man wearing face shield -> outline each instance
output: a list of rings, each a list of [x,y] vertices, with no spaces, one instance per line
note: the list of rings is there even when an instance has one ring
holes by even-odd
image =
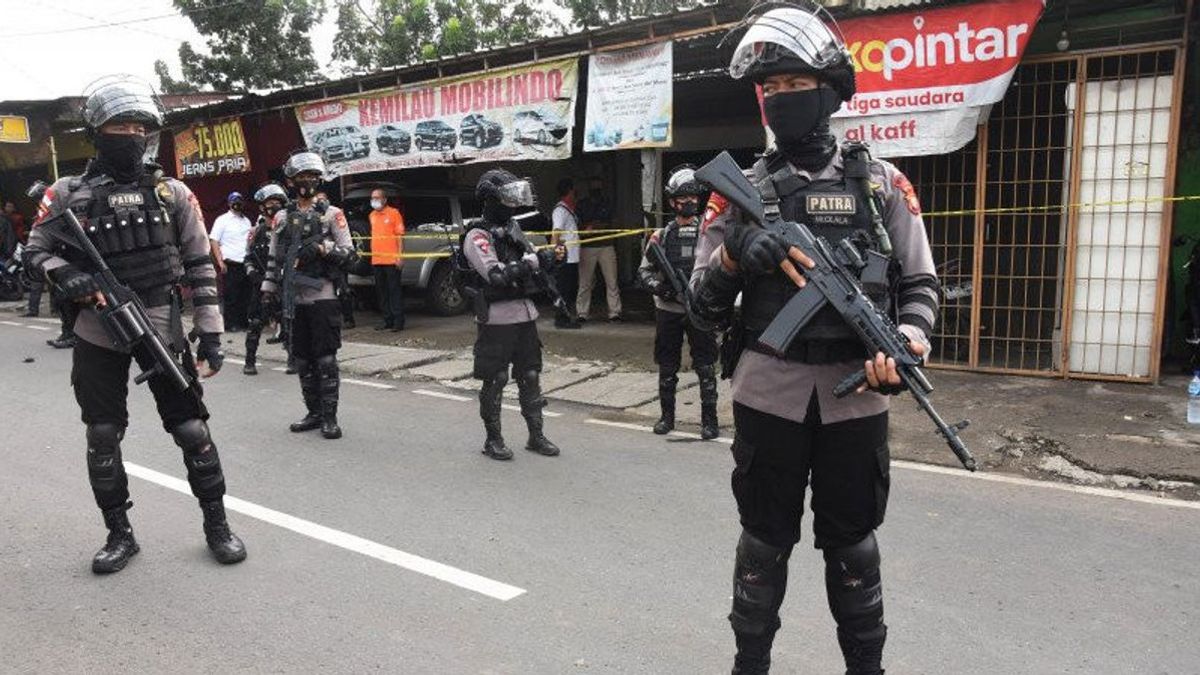
[[[734,673],[766,673],[785,591],[789,555],[800,538],[805,489],[811,484],[815,546],[823,551],[828,601],[849,674],[880,674],[885,637],[879,550],[873,531],[882,523],[889,490],[888,395],[900,392],[894,362],[868,353],[839,315],[826,307],[805,327],[782,360],[757,346],[757,337],[804,282],[802,274],[813,262],[775,236],[748,222],[718,194],[708,204],[694,274],[695,312],[720,327],[731,322],[735,295],[742,293],[741,323],[731,329],[745,344],[732,376],[735,424],[733,488],[743,529],[736,551],[731,622],[737,642]],[[774,6],[746,20],[749,26],[732,56],[731,76],[751,78],[762,87],[764,113],[776,142],[749,172],[768,208],[778,208],[783,219],[802,223],[833,243],[845,238],[890,256],[893,265],[892,284],[881,283],[870,293],[877,304],[890,310],[918,356],[925,353],[937,310],[937,281],[916,194],[906,177],[890,163],[870,159],[859,145],[840,148],[828,127],[830,115],[855,93],[854,69],[848,53],[817,7]],[[831,394],[835,385],[857,369],[864,369],[869,385],[857,394],[839,400]]]
[[[86,90],[81,116],[97,152],[82,176],[61,178],[45,191],[25,256],[26,268],[41,277],[82,308],[74,326],[75,337],[71,380],[86,429],[88,478],[109,533],[106,544],[93,558],[92,570],[98,574],[120,571],[139,550],[127,513],[131,505],[120,445],[128,423],[127,397],[130,364],[135,359],[143,370],[156,363],[148,349],[140,346],[131,353],[117,348],[109,337],[96,310],[105,302],[93,275],[99,272],[87,257],[73,248],[61,248],[48,219],[69,209],[76,214],[89,238],[117,279],[140,297],[157,329],[193,380],[182,392],[161,372],[148,379],[164,428],[182,450],[189,483],[202,508],[207,543],[217,561],[227,564],[243,561],[247,553],[241,540],[230,531],[223,506],[225,486],[221,462],[206,422],[209,418],[198,376],[210,377],[220,370],[224,357],[219,346],[223,324],[207,234],[196,197],[182,182],[162,176],[160,167],[144,163],[148,131],[161,128],[164,110],[149,84],[128,76],[110,76],[97,81]],[[194,360],[183,332],[180,285],[192,288],[194,332],[200,336]]]
[[[666,184],[666,196],[674,216],[664,227],[651,234],[650,240],[661,247],[673,269],[668,271],[660,270],[645,254],[638,271],[641,283],[653,296],[656,312],[655,360],[659,368],[659,391],[661,414],[653,429],[656,434],[665,435],[674,428],[676,392],[685,334],[689,343],[693,367],[699,379],[701,403],[701,437],[706,440],[716,438],[719,433],[717,414],[717,384],[715,366],[718,351],[715,336],[712,332],[693,325],[688,321],[682,298],[677,297],[667,274],[690,274],[694,267],[694,254],[699,235],[701,198],[708,191],[695,179],[693,166],[683,165],[671,171]]]
[[[298,433],[319,429],[325,439],[338,439],[343,435],[337,419],[340,384],[340,375],[336,354],[341,345],[342,314],[335,283],[357,258],[346,219],[341,209],[315,200],[325,168],[320,155],[303,150],[294,154],[285,162],[284,173],[297,198],[275,214],[274,227],[270,234],[268,270],[261,289],[271,303],[279,296],[284,318],[288,322],[289,352],[299,376],[302,396],[307,412],[302,419],[290,425],[290,431]]]
[[[547,405],[540,388],[540,373],[542,369],[541,345],[536,325],[538,311],[529,296],[536,292],[532,278],[538,269],[547,273],[566,256],[563,246],[536,251],[526,238],[514,216],[533,208],[535,203],[530,182],[502,169],[493,169],[484,173],[477,184],[476,195],[483,205],[482,218],[469,222],[460,242],[462,252],[473,273],[466,283],[476,302],[477,339],[474,348],[474,377],[482,381],[479,397],[480,413],[486,432],[483,454],[498,460],[509,460],[514,456],[501,435],[501,405],[511,366],[513,379],[517,382],[520,407],[529,432],[526,449],[547,456],[556,456],[561,451],[544,434],[543,408]]]
[[[264,304],[261,288],[270,262],[270,237],[276,215],[288,201],[286,191],[276,183],[268,183],[257,190],[253,197],[260,211],[255,224],[249,233],[245,267],[249,287],[248,322],[245,343],[246,358],[242,373],[249,375],[257,375],[256,359],[263,326],[273,318],[273,307]]]

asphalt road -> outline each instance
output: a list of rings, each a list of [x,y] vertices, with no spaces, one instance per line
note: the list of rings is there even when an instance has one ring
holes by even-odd
[[[519,451],[514,462],[500,464],[478,454],[482,438],[474,401],[438,387],[400,382],[343,385],[342,441],[287,433],[285,424],[302,412],[295,380],[273,370],[247,379],[234,364],[207,385],[213,432],[224,461],[231,499],[230,522],[247,543],[250,559],[235,567],[220,567],[207,556],[194,499],[175,490],[184,474],[179,452],[162,430],[144,386],[130,392],[132,420],[124,445],[135,506],[130,515],[143,550],[123,572],[103,579],[89,573],[90,556],[104,541],[102,524],[87,487],[82,429],[68,383],[69,355],[43,346],[53,323],[0,320],[0,407],[4,418],[0,484],[0,672],[83,672],[710,673],[728,672],[733,641],[727,624],[732,556],[739,529],[728,485],[728,445],[675,439],[589,422],[589,410],[556,405],[547,431],[565,453],[550,459]],[[1142,503],[1045,487],[994,482],[897,466],[887,524],[880,530],[890,638],[885,656],[889,673],[1200,673],[1200,510],[1183,505]],[[791,584],[775,652],[776,673],[837,673],[841,663],[825,605],[820,558],[807,539],[793,555]],[[521,419],[512,411],[504,418],[512,445],[524,440]]]

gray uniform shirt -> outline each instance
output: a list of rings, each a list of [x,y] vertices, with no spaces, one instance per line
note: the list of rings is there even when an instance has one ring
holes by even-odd
[[[732,392],[734,401],[772,415],[798,422],[804,421],[811,395],[817,394],[822,424],[827,424],[879,414],[887,410],[889,397],[870,391],[837,399],[832,394],[833,388],[853,371],[862,369],[865,359],[833,364],[814,365],[788,361],[747,349],[743,354],[732,379]],[[936,273],[917,198],[909,181],[894,165],[881,160],[872,160],[870,167],[872,181],[883,201],[883,217],[902,274],[899,296],[899,329],[912,339],[930,347],[926,332],[934,324],[937,314],[937,293],[929,282]],[[698,283],[705,269],[721,266],[721,249],[727,228],[742,217],[738,210],[715,192],[707,208],[692,279],[693,288]],[[843,169],[840,151],[826,168],[814,174],[798,170],[800,176],[814,180],[838,177]]]
[[[472,268],[481,276],[486,285],[489,271],[495,267],[504,266],[496,255],[491,233],[487,228],[476,227],[465,235],[463,246],[464,254]],[[487,325],[505,325],[536,321],[539,316],[536,306],[529,298],[523,299],[501,300],[489,304]],[[530,263],[536,267],[538,263],[535,258]]]
[[[180,272],[183,284],[192,288],[193,299],[218,296],[215,269],[211,261],[211,250],[199,203],[189,188],[178,180],[166,177],[161,185],[165,187],[164,206],[177,230],[181,257],[185,267]],[[78,206],[90,202],[93,191],[86,180],[74,191],[69,190],[73,178],[62,178],[46,190],[39,211],[38,222],[60,213],[70,205]],[[73,330],[77,337],[95,345],[110,349],[117,349],[106,333],[94,308],[83,307]],[[218,304],[200,304],[193,307],[193,324],[198,333],[223,333],[223,320]],[[174,329],[170,326],[170,305],[147,307],[148,313],[164,339],[170,340]],[[29,239],[29,250],[51,253],[55,250],[55,241],[35,224]],[[44,274],[67,264],[66,260],[56,255],[50,255],[38,265]]]
[[[340,207],[328,206],[321,220],[324,235],[322,241],[327,250],[332,247],[353,250],[353,243],[345,216]],[[279,233],[287,216],[287,208],[276,213],[269,240],[269,256],[267,276],[262,285],[261,290],[268,293],[279,293],[281,282],[275,282],[276,275],[281,280],[283,275],[277,268],[276,252]],[[332,279],[322,278],[320,288],[295,285],[295,303],[301,305],[309,305],[319,300],[337,300],[336,288]],[[302,212],[312,211],[312,207],[298,209]]]

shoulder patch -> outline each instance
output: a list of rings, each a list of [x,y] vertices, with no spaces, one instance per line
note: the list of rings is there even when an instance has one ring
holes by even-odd
[[[472,237],[472,242],[479,250],[482,254],[488,254],[490,250],[490,237],[484,232],[477,229]]]
[[[907,177],[902,173],[897,172],[893,180],[893,185],[902,192],[908,210],[914,215],[921,216],[921,206],[919,200],[911,183]]]
[[[346,229],[348,226],[348,224],[344,214],[341,210],[335,212],[334,220],[336,227],[339,229]]]
[[[727,211],[729,207],[729,201],[720,194],[716,192],[712,192],[707,204],[701,230],[705,231],[710,223]]]

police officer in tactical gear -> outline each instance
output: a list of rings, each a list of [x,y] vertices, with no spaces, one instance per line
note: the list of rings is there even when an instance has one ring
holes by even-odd
[[[543,409],[547,403],[541,392],[540,375],[542,368],[541,345],[536,325],[538,311],[529,296],[536,292],[533,275],[552,273],[552,268],[566,256],[564,247],[536,251],[526,238],[514,216],[533,207],[534,199],[530,182],[502,169],[492,169],[482,175],[477,185],[476,196],[483,204],[483,218],[469,222],[462,237],[461,250],[470,269],[467,286],[476,303],[477,340],[474,346],[474,377],[482,381],[479,397],[480,413],[487,435],[482,453],[496,460],[510,460],[513,455],[501,435],[501,404],[511,365],[513,378],[517,381],[520,407],[529,432],[526,449],[547,456],[557,456],[561,450],[544,435]]]
[[[758,349],[755,339],[804,282],[802,272],[814,264],[796,248],[787,248],[777,236],[749,223],[718,194],[709,201],[693,278],[696,312],[719,325],[731,319],[735,294],[743,292],[741,336],[745,346],[732,376],[735,424],[733,487],[743,531],[737,545],[731,622],[738,646],[733,673],[766,673],[786,586],[788,559],[799,536],[805,489],[811,485],[815,546],[824,552],[827,596],[848,674],[880,674],[885,636],[879,551],[874,532],[883,520],[889,489],[888,396],[900,391],[894,361],[871,357],[837,313],[826,308],[804,328],[783,360]],[[892,256],[894,284],[882,283],[872,290],[873,299],[890,308],[917,355],[925,354],[937,311],[937,281],[916,195],[906,177],[890,163],[870,159],[859,145],[840,148],[828,126],[830,115],[855,93],[854,71],[849,54],[816,5],[771,5],[747,19],[748,28],[732,56],[731,76],[751,78],[762,87],[764,114],[776,141],[750,172],[768,209],[778,208],[784,219],[803,223],[832,242],[845,239]],[[868,383],[858,395],[837,400],[831,393],[836,383],[863,367]]]
[[[719,433],[717,414],[717,382],[715,366],[718,350],[714,333],[693,325],[688,321],[683,298],[678,298],[667,274],[678,274],[677,270],[689,277],[694,267],[694,257],[699,235],[701,198],[708,191],[695,179],[693,166],[683,165],[672,170],[666,184],[666,196],[674,216],[664,227],[651,234],[651,242],[661,247],[673,269],[668,271],[660,270],[646,254],[639,268],[639,277],[642,284],[654,297],[656,312],[655,360],[659,368],[659,391],[661,414],[653,429],[656,434],[668,434],[675,426],[676,391],[685,334],[689,343],[693,367],[699,379],[701,406],[701,437],[706,440],[716,438]]]
[[[220,563],[238,563],[246,558],[246,548],[230,530],[223,506],[225,484],[220,459],[206,423],[208,416],[197,375],[211,376],[221,369],[220,335],[223,330],[216,280],[203,219],[196,198],[183,183],[163,176],[157,166],[143,164],[148,130],[162,127],[162,107],[149,84],[128,76],[111,76],[95,82],[86,92],[81,115],[97,151],[82,176],[62,178],[45,191],[38,221],[72,209],[115,276],[139,296],[159,331],[181,357],[183,369],[194,378],[189,389],[181,391],[164,375],[154,375],[148,381],[164,426],[182,450],[190,487],[201,504],[207,545]],[[155,363],[149,351],[118,352],[104,330],[95,307],[102,298],[87,259],[59,245],[43,227],[33,228],[25,263],[67,297],[83,306],[73,329],[78,339],[74,348],[71,380],[86,428],[88,476],[109,533],[105,546],[93,557],[92,568],[96,574],[120,571],[139,550],[127,514],[131,503],[120,448],[128,421],[126,402],[131,359],[144,369]],[[195,361],[190,353],[179,314],[181,282],[192,289],[195,331],[200,335]]]
[[[286,191],[277,183],[266,183],[253,194],[260,213],[250,233],[245,265],[250,295],[248,306],[248,325],[245,341],[245,363],[242,372],[247,375],[257,375],[256,359],[263,326],[274,318],[274,307],[264,303],[261,289],[270,261],[270,236],[276,215],[288,201]]]
[[[278,293],[288,322],[289,350],[299,376],[302,396],[307,410],[305,417],[289,426],[292,432],[303,432],[319,428],[324,439],[337,439],[343,435],[337,420],[340,380],[336,351],[341,347],[342,315],[334,284],[355,259],[354,248],[345,216],[341,209],[315,201],[325,169],[323,160],[316,152],[296,152],[285,162],[284,173],[297,198],[275,215],[275,225],[270,235],[268,271],[262,289],[271,302]]]

